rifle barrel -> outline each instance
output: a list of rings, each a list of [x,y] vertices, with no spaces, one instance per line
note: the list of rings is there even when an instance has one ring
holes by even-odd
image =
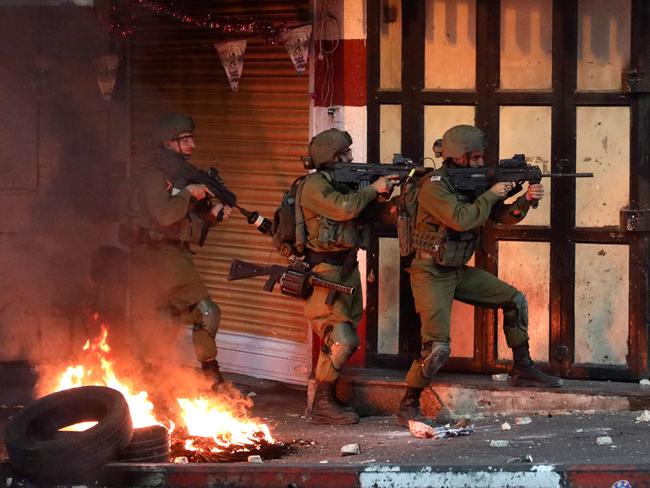
[[[558,173],[542,174],[542,177],[569,177],[573,178],[574,177],[578,178],[585,177],[593,177],[594,175],[593,173],[589,172],[582,172],[580,173]]]
[[[314,286],[318,286],[322,287],[339,292],[344,294],[351,295],[355,292],[355,288],[346,286],[339,283],[334,282],[313,276],[310,276],[310,283]]]

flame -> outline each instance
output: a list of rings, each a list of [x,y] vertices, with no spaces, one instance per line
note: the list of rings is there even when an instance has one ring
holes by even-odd
[[[181,418],[175,419],[193,439],[187,439],[185,446],[186,450],[218,452],[229,448],[237,450],[247,450],[247,446],[253,447],[262,440],[269,443],[276,443],[268,427],[265,423],[258,423],[246,417],[244,413],[236,414],[226,400],[219,400],[200,396],[194,399],[177,398]],[[134,429],[158,424],[163,425],[172,433],[176,430],[176,422],[166,418],[165,424],[156,417],[153,403],[149,400],[147,391],[138,391],[126,380],[118,379],[112,362],[109,357],[111,349],[108,343],[108,328],[100,322],[100,335],[92,340],[87,340],[83,347],[84,357],[80,364],[67,367],[59,376],[55,387],[49,391],[59,391],[75,387],[95,385],[106,386],[120,391],[127,400],[132,418]],[[97,422],[83,422],[72,426],[68,426],[60,430],[85,430],[93,426]],[[203,447],[194,445],[198,438],[204,438],[209,442],[200,442]],[[93,319],[98,320],[97,313]]]
[[[183,420],[188,432],[191,436],[209,438],[214,442],[215,446],[211,447],[211,452],[218,452],[234,444],[241,445],[247,445],[256,443],[256,439],[263,437],[266,441],[271,443],[275,442],[266,424],[253,422],[252,420],[239,418],[224,404],[213,402],[209,398],[201,397],[197,399],[178,398],[177,400],[182,410]],[[194,450],[199,449],[193,445],[193,441],[189,438],[184,445],[187,450]]]
[[[118,379],[113,368],[113,362],[109,360],[110,347],[107,341],[109,329],[102,323],[100,327],[101,331],[100,335],[92,341],[87,340],[83,348],[86,354],[84,365],[69,366],[61,375],[54,391],[59,391],[75,387],[96,385],[109,387],[120,391],[127,401],[132,418],[134,428],[145,427],[162,423],[154,416],[154,404],[149,400],[147,391],[137,391],[130,385]],[[66,430],[85,430],[95,424],[85,422],[67,427]]]

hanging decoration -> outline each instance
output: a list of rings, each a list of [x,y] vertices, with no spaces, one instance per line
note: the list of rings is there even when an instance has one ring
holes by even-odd
[[[135,26],[138,10],[152,12],[158,15],[165,15],[187,24],[216,31],[220,33],[242,34],[258,34],[270,44],[280,44],[280,34],[287,29],[284,22],[275,22],[261,20],[255,17],[237,18],[218,16],[212,13],[203,11],[193,12],[187,9],[181,10],[172,3],[168,4],[158,0],[115,0],[111,10],[111,17],[110,30],[123,37],[127,37],[135,32]]]
[[[219,56],[228,78],[232,90],[237,91],[243,67],[243,57],[246,46],[246,40],[240,40],[213,44]]]
[[[107,101],[111,100],[117,76],[117,71],[119,63],[119,57],[115,54],[110,54],[97,57],[93,61],[96,73],[98,85],[103,98]]]
[[[292,60],[298,74],[301,76],[304,72],[308,61],[309,45],[312,29],[312,25],[307,25],[293,29],[288,30],[281,34],[282,39]]]

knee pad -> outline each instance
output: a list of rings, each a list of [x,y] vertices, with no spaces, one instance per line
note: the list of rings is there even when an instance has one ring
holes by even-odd
[[[207,297],[202,300],[195,305],[192,312],[193,313],[194,321],[193,327],[195,331],[203,329],[213,338],[216,336],[219,326],[220,320],[220,309],[217,304],[213,302],[211,298]]]
[[[520,292],[516,292],[510,300],[503,308],[504,316],[504,327],[508,328],[519,328],[523,330],[528,330],[528,305],[527,300],[524,294]]]
[[[350,323],[345,322],[334,325],[329,333],[325,338],[326,353],[328,354],[333,366],[336,370],[340,370],[345,363],[359,346],[359,339],[354,329]]]
[[[421,353],[421,361],[422,375],[426,378],[431,379],[440,368],[448,359],[451,351],[449,343],[443,342],[429,342],[424,344]]]

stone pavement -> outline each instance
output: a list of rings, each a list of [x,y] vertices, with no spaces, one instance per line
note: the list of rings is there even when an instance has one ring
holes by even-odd
[[[304,417],[305,389],[275,382],[244,377],[230,377],[255,394],[254,413],[270,425],[274,436],[282,441],[301,440],[293,452],[278,460],[266,460],[261,464],[238,463],[224,464],[162,464],[138,465],[114,464],[106,467],[99,485],[115,487],[139,486],[156,487],[331,487],[540,487],[611,487],[616,481],[627,481],[633,487],[650,487],[650,423],[642,416],[646,393],[636,384],[592,383],[570,384],[564,391],[546,390],[513,390],[503,384],[494,385],[489,377],[472,378],[465,375],[446,375],[439,381],[449,389],[447,394],[431,397],[447,399],[445,405],[457,405],[448,399],[460,397],[465,390],[479,390],[462,403],[469,411],[473,401],[488,410],[471,414],[474,433],[469,436],[436,440],[417,438],[395,423],[393,417],[385,413],[361,418],[360,424],[349,426],[326,426],[309,424]],[[391,382],[402,373],[348,370],[340,392],[358,404],[366,404],[366,410],[379,409],[378,405],[354,394],[357,389],[372,391],[367,378],[384,381],[397,392],[371,395],[384,397],[387,409],[404,385]],[[19,486],[7,462],[0,464],[0,486]],[[493,405],[519,405],[518,409],[495,412],[487,391],[497,392],[499,398],[509,398]],[[602,397],[598,404],[605,410],[579,409],[576,404],[595,405],[579,397],[590,393]],[[340,452],[342,445],[359,443],[359,454],[343,457]],[[0,396],[5,398],[25,396],[24,390],[2,387]],[[3,401],[0,410],[0,433],[8,415],[15,410]],[[547,395],[563,395],[563,401],[552,401]],[[613,409],[607,409],[607,398],[612,400]],[[521,417],[530,417],[530,423],[522,422]],[[357,381],[356,389],[348,386]]]

